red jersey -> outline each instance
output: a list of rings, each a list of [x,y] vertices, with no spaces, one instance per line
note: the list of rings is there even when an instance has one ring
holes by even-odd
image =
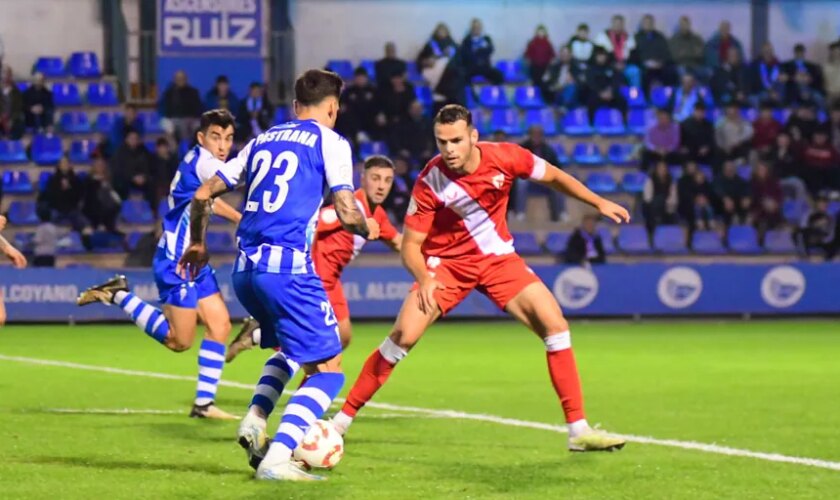
[[[479,142],[477,146],[481,153],[481,161],[476,171],[470,174],[460,175],[449,170],[439,154],[429,162],[417,179],[407,211],[405,225],[411,229],[428,235],[421,248],[425,256],[454,257],[469,255],[502,255],[514,253],[513,239],[507,227],[506,213],[512,184],[516,178],[543,179],[547,162],[516,144]]]
[[[312,251],[312,257],[316,271],[325,283],[338,279],[345,266],[350,263],[363,247],[366,241],[363,237],[353,234],[343,229],[333,206],[331,205],[320,210]],[[359,189],[354,194],[358,208],[367,218],[374,218],[380,226],[380,240],[393,240],[399,233],[389,220],[385,211],[379,205],[371,212],[367,197],[363,190]]]

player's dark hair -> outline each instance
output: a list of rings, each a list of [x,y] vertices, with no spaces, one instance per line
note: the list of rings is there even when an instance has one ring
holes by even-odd
[[[226,130],[229,127],[234,127],[235,120],[232,114],[227,109],[213,109],[203,113],[200,119],[199,131],[206,134],[210,126],[216,125]]]
[[[341,77],[334,72],[317,69],[313,69],[307,71],[296,80],[295,85],[295,98],[302,106],[311,106],[319,104],[325,99],[329,97],[339,98],[343,84]]]
[[[434,122],[436,124],[452,124],[462,120],[466,122],[468,126],[472,126],[472,114],[466,107],[455,104],[449,104],[440,109],[435,117]]]
[[[364,171],[375,167],[394,168],[393,162],[387,157],[383,155],[373,155],[365,159],[364,164]]]

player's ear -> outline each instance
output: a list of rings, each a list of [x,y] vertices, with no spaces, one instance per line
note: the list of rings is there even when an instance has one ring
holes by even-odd
[[[296,119],[300,114],[301,110],[301,105],[297,99],[293,100],[293,108],[295,115]]]
[[[474,143],[478,142],[479,138],[479,134],[477,128],[473,127],[472,125],[470,134],[471,142]]]
[[[201,130],[198,130],[196,134],[196,139],[199,145],[204,146],[205,137],[205,133]]]

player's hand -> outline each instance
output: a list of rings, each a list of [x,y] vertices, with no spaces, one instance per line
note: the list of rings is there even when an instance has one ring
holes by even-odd
[[[609,218],[617,223],[630,223],[630,216],[627,209],[611,201],[604,199],[602,199],[596,207],[601,215]]]
[[[20,269],[25,268],[27,264],[27,260],[23,254],[11,245],[7,245],[4,251],[5,255],[9,258],[15,267]]]
[[[0,231],[2,231],[5,227],[7,223],[7,220],[5,216],[0,215]]]
[[[178,275],[185,279],[195,280],[202,268],[208,264],[209,256],[205,244],[191,244],[184,253],[177,266],[176,271]]]
[[[380,234],[380,227],[378,222],[373,218],[367,218],[366,221],[369,233],[367,239],[371,241],[379,239]]]
[[[420,311],[426,315],[433,314],[438,306],[434,295],[435,291],[444,289],[444,286],[440,282],[433,278],[428,278],[427,280],[419,284],[418,297]]]

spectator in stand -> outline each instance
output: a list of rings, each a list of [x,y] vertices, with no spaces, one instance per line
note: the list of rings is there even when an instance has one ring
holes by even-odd
[[[681,218],[687,222],[690,232],[697,230],[709,230],[714,228],[714,213],[712,201],[714,196],[712,187],[702,170],[700,170],[695,162],[686,162],[683,169],[683,173],[677,184],[678,212]]]
[[[829,47],[829,53],[828,60],[823,66],[823,74],[826,94],[829,104],[833,106],[840,101],[840,42],[834,42]]]
[[[651,174],[645,182],[642,195],[642,208],[647,228],[651,234],[658,225],[674,224],[677,222],[676,211],[678,204],[677,189],[669,171],[668,164],[664,161],[658,161]]]
[[[782,216],[781,209],[783,201],[783,191],[779,179],[774,176],[766,163],[758,162],[754,168],[751,184],[752,204],[751,210],[753,223],[762,238],[766,231],[780,226],[782,222]]]
[[[147,268],[147,269],[152,267],[154,259],[163,230],[161,224],[155,224],[152,230],[142,235],[134,248],[130,250],[124,262],[124,267]]]
[[[551,42],[549,39],[546,27],[543,25],[539,25],[536,30],[534,37],[529,41],[524,54],[524,58],[527,62],[529,67],[531,81],[534,85],[538,85],[542,80],[543,75],[551,62],[555,56],[555,52]]]
[[[821,92],[815,89],[812,83],[812,77],[810,73],[806,71],[797,71],[792,80],[788,82],[785,95],[785,104],[790,107],[797,106],[807,103],[812,104],[821,109],[825,107],[825,98]]]
[[[692,116],[697,103],[711,104],[709,97],[704,89],[698,86],[695,78],[691,73],[685,73],[681,79],[681,86],[675,89],[670,98],[668,107],[672,111],[674,119],[680,123]]]
[[[795,112],[790,116],[785,126],[785,131],[789,133],[795,146],[799,146],[812,140],[815,130],[820,126],[817,117],[816,108],[814,102],[805,102],[796,108]]]
[[[457,45],[451,37],[448,27],[443,23],[439,23],[436,28],[430,40],[425,44],[418,57],[417,64],[421,70],[424,78],[428,81],[433,92],[434,113],[447,104],[453,103],[460,104],[465,103],[467,82]],[[395,78],[392,77],[392,85]]]
[[[113,234],[121,234],[117,229],[117,221],[120,211],[122,200],[112,186],[106,161],[102,158],[95,158],[89,174],[83,183],[83,192],[82,213],[89,221],[93,230],[98,230],[102,228],[106,231]],[[159,139],[165,141],[163,137]]]
[[[739,60],[744,61],[744,56],[743,47],[740,41],[731,34],[731,23],[728,21],[722,21],[717,32],[707,41],[705,48],[705,56],[706,66],[713,68],[720,66],[729,59],[729,52],[732,47],[738,52]]]
[[[801,202],[807,202],[808,198],[808,192],[803,180],[798,175],[800,172],[798,156],[791,139],[790,135],[785,131],[781,131],[776,138],[775,144],[762,159],[765,162],[772,168],[773,175],[781,180],[782,189],[786,192],[786,197]]]
[[[43,73],[34,73],[32,85],[23,92],[24,115],[26,127],[34,129],[38,132],[42,132],[52,127],[54,110],[53,95],[52,91],[45,86]]]
[[[827,127],[821,126],[814,131],[812,142],[803,148],[801,156],[801,176],[813,197],[825,190],[829,191],[840,190],[840,154],[829,141],[829,134]]]
[[[682,74],[691,74],[704,81],[709,75],[708,71],[704,65],[705,61],[704,54],[704,42],[701,36],[692,31],[690,19],[686,16],[681,16],[679,20],[679,27],[677,31],[671,38],[669,42],[670,51],[678,70]]]
[[[715,101],[719,105],[724,105],[732,102],[741,103],[745,102],[749,93],[749,83],[748,72],[738,49],[734,47],[730,47],[722,64],[714,68],[713,75],[710,84]]]
[[[0,138],[8,138],[14,140],[20,139],[24,133],[25,127],[24,101],[23,96],[16,84],[10,67],[4,67],[2,73],[2,78],[0,78]]]
[[[169,141],[164,137],[159,137],[156,141],[154,154],[151,160],[151,166],[150,171],[154,180],[154,186],[157,199],[161,199],[169,194],[170,189],[170,185],[176,174],[180,163],[178,156],[172,149]],[[158,207],[154,206],[151,208],[155,209]]]
[[[110,169],[114,187],[122,200],[128,199],[132,191],[139,191],[147,201],[150,207],[157,207],[155,184],[150,178],[151,172],[151,159],[149,153],[140,140],[139,135],[136,131],[129,130],[123,143],[112,158]]]
[[[581,226],[575,230],[568,240],[564,255],[564,261],[568,264],[585,265],[602,264],[606,263],[606,254],[604,248],[602,239],[596,228],[598,217],[592,214],[588,214],[583,217]]]
[[[775,103],[784,103],[788,78],[787,73],[783,71],[782,66],[775,54],[773,46],[770,42],[765,42],[762,46],[760,57],[751,64],[750,71],[750,94],[755,97],[754,102],[762,102],[769,101]]]
[[[735,161],[724,161],[721,174],[716,176],[713,182],[713,187],[717,203],[717,210],[723,219],[725,225],[729,226],[733,224],[747,224],[752,204],[750,193],[750,186],[747,181],[738,175],[737,167]]]
[[[474,18],[471,23],[470,33],[463,40],[461,48],[462,57],[466,72],[466,76],[468,80],[476,76],[481,76],[494,85],[501,85],[504,81],[504,76],[498,69],[494,68],[491,61],[491,57],[494,51],[494,46],[491,38],[483,32],[483,27],[482,23],[479,19]]]
[[[646,171],[655,164],[663,161],[666,165],[680,163],[679,149],[680,145],[680,125],[674,122],[669,111],[659,108],[656,112],[656,122],[645,132],[644,145],[641,156],[642,169]]]
[[[395,217],[400,225],[403,224],[414,183],[409,160],[403,156],[398,155],[392,156],[394,165],[394,181],[390,192],[383,205],[390,214]]]
[[[354,140],[359,140],[360,134],[364,134],[364,139],[379,139],[382,135],[382,126],[377,124],[377,115],[379,111],[379,98],[376,87],[370,82],[368,74],[365,68],[359,66],[354,72],[353,80],[343,91],[341,97],[341,111],[339,115],[341,122],[340,130],[345,136]]]
[[[673,61],[667,40],[661,32],[655,29],[655,18],[650,14],[645,14],[642,19],[639,30],[635,36],[635,52],[633,56],[642,69],[643,87],[648,94],[654,84],[669,86],[674,85],[675,81],[673,65]]]
[[[585,71],[587,63],[591,60],[595,45],[590,39],[589,26],[586,24],[579,24],[575,34],[569,41],[567,45],[570,51],[573,64],[577,65],[580,72]]]
[[[563,110],[573,109],[577,107],[578,84],[576,79],[582,74],[577,71],[581,66],[574,63],[569,47],[564,46],[559,49],[558,56],[551,64],[544,74],[541,84],[541,92],[546,102],[555,104]]]
[[[141,141],[144,134],[144,126],[143,121],[138,117],[136,105],[131,104],[125,104],[122,115],[117,116],[111,128],[109,140],[108,156],[112,155],[115,150],[124,142],[128,130],[134,130],[140,135]]]
[[[840,102],[835,102],[831,108],[829,114],[828,126],[832,145],[838,151],[840,151]]]
[[[43,205],[36,210],[36,214],[40,222],[37,227],[32,239],[33,251],[33,259],[32,263],[33,267],[55,267],[60,230],[52,221],[52,211]]]
[[[818,250],[824,255],[827,261],[831,260],[837,252],[835,218],[828,210],[829,202],[828,198],[822,195],[816,198],[814,209],[804,216],[800,228],[793,234],[799,248],[807,256],[811,256]]]
[[[390,85],[392,77],[396,75],[405,75],[407,72],[407,65],[405,61],[397,57],[397,51],[394,42],[389,42],[385,44],[384,53],[384,57],[375,63],[375,71],[378,89],[382,91],[386,90]]]
[[[240,111],[240,102],[237,96],[230,88],[229,78],[225,75],[219,75],[216,80],[214,87],[205,94],[204,105],[205,110],[220,109],[226,109],[234,115]]]
[[[707,110],[705,104],[701,101],[696,103],[691,116],[683,121],[680,125],[680,155],[686,160],[703,164],[709,165],[714,162],[715,149],[714,134],[714,126],[707,117]]]
[[[628,83],[626,76],[609,63],[608,55],[602,47],[596,47],[592,62],[587,69],[586,77],[587,93],[587,104],[590,121],[594,122],[594,117],[598,108],[607,107],[619,109],[626,118],[627,108],[627,103],[621,94],[620,88]]]
[[[760,108],[759,115],[753,124],[754,136],[753,134],[752,145],[758,154],[762,155],[768,152],[776,143],[777,136],[782,132],[783,126],[773,117],[773,108],[768,104],[762,104]]]
[[[503,142],[509,142],[509,138],[505,132],[501,130],[496,130],[491,134],[490,142],[498,143]]]
[[[804,45],[800,43],[794,46],[794,58],[785,63],[783,69],[788,76],[788,80],[793,82],[797,74],[802,73],[806,73],[809,77],[808,81],[812,90],[818,93],[822,94],[824,90],[823,74],[820,66],[806,59],[806,49]]]
[[[636,47],[636,39],[628,33],[625,28],[625,18],[621,15],[614,15],[612,18],[610,28],[598,34],[594,40],[595,45],[603,48],[611,57],[613,61],[623,64],[627,62],[632,52]]]
[[[249,94],[241,103],[239,112],[236,114],[237,120],[237,128],[236,133],[238,141],[245,142],[251,138],[255,137],[272,126],[274,119],[274,107],[265,92],[265,86],[259,82],[251,82],[249,89]]]
[[[50,177],[43,192],[39,194],[38,205],[50,209],[52,221],[59,224],[64,223],[69,223],[74,231],[83,232],[89,223],[81,213],[81,203],[83,195],[83,187],[81,181],[75,172],[66,154],[60,159],[55,171]]]
[[[723,161],[731,160],[740,163],[745,163],[750,153],[751,142],[754,134],[752,125],[743,118],[739,106],[733,102],[729,102],[725,108],[724,115],[715,126],[715,140]]]
[[[389,142],[389,149],[393,154],[413,159],[424,163],[434,156],[435,148],[432,123],[425,113],[423,106],[419,101],[415,100],[410,104],[407,116],[390,127]]]
[[[432,35],[421,51],[418,57],[418,67],[420,62],[429,58],[438,59],[452,59],[458,54],[458,46],[450,34],[448,26],[444,23],[439,23],[436,27]]]
[[[379,119],[378,123],[390,126],[408,119],[411,105],[416,99],[415,87],[411,83],[407,81],[405,73],[393,75],[389,86],[384,90],[379,92],[379,98],[378,107],[383,117]]]
[[[186,73],[180,70],[175,73],[173,81],[165,90],[159,102],[159,113],[166,121],[164,127],[169,132],[174,134],[177,142],[183,139],[191,140],[197,130],[203,107],[198,90],[189,84]]]
[[[521,146],[552,165],[559,165],[559,160],[553,148],[546,142],[543,128],[538,125],[532,125],[528,131],[528,137]],[[526,216],[528,191],[530,183],[522,179],[516,179],[514,189],[514,215],[517,220],[524,220]],[[565,209],[564,199],[559,192],[552,190],[548,193],[550,219],[554,222],[560,221]]]

